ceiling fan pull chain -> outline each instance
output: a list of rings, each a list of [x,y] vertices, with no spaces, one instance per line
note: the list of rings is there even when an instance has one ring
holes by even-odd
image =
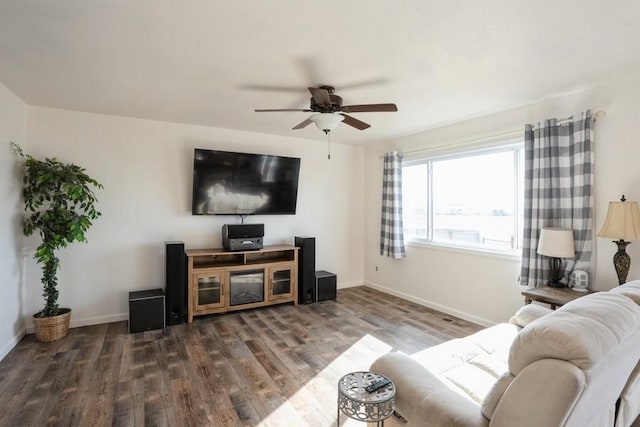
[[[331,157],[331,132],[327,132],[328,140],[328,158],[330,161]]]

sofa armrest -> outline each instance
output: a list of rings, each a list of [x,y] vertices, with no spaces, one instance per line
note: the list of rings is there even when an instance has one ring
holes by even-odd
[[[417,426],[466,427],[488,426],[489,422],[482,414],[479,405],[450,388],[430,371],[403,353],[388,353],[375,361],[371,367],[371,371],[385,375],[393,381],[396,387],[396,409],[408,422],[407,426],[413,425]]]
[[[522,427],[594,425],[603,425],[605,424],[567,423],[567,419],[575,405],[578,398],[585,388],[586,381],[583,371],[571,363],[556,359],[543,359],[531,363],[520,372],[510,384],[495,408],[491,420],[491,427],[508,427],[517,426]]]

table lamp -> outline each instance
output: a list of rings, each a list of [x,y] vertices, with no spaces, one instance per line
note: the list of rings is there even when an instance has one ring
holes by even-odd
[[[560,288],[567,286],[561,282],[564,276],[564,263],[562,258],[575,258],[575,252],[573,234],[572,229],[554,228],[542,228],[538,243],[537,253],[541,255],[549,257],[549,263],[550,277],[547,286],[555,288]]]
[[[626,252],[626,246],[633,240],[640,240],[640,211],[638,202],[634,201],[626,201],[625,197],[623,194],[620,202],[609,202],[608,210],[605,222],[597,236],[619,239],[612,241],[617,245],[618,249],[613,258],[614,266],[618,277],[618,281],[620,285],[625,283],[629,270],[631,264],[629,255]]]

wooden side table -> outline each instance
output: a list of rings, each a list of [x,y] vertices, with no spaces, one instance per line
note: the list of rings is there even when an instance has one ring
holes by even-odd
[[[558,307],[583,296],[596,292],[591,290],[584,292],[575,291],[570,288],[554,288],[546,286],[541,286],[543,287],[530,288],[520,293],[525,297],[525,304],[529,304],[533,301],[549,304],[551,309],[555,310]]]

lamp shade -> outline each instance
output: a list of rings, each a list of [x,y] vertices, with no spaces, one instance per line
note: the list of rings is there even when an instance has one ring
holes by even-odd
[[[604,224],[597,235],[600,237],[605,237],[630,241],[633,240],[640,240],[640,211],[638,202],[634,201],[622,201],[620,202],[609,202],[608,211]]]
[[[312,114],[308,119],[315,123],[317,127],[321,130],[326,132],[335,130],[338,124],[344,120],[344,116],[340,114],[326,113],[320,113],[316,114]]]
[[[543,228],[541,231],[538,243],[537,253],[545,256],[557,258],[571,258],[575,257],[575,250],[574,245],[573,232],[571,229],[555,228]]]

